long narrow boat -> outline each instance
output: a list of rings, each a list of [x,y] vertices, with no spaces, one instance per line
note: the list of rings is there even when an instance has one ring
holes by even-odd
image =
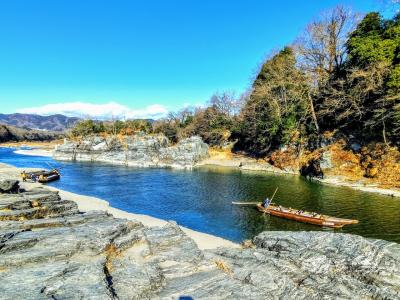
[[[48,173],[50,171],[44,170],[39,170],[41,171],[37,171],[25,173],[26,174],[26,178],[29,179],[36,179],[34,178],[44,174]],[[21,175],[22,177],[22,174]]]
[[[333,217],[312,212],[302,211],[275,205],[269,205],[266,209],[260,202],[256,207],[260,212],[267,213],[279,217],[316,225],[329,227],[336,228],[341,228],[345,225],[353,224],[357,224],[359,220],[346,219]]]
[[[44,175],[39,176],[38,181],[38,182],[42,183],[46,183],[60,179],[60,173],[56,170],[52,171],[54,172],[50,172]]]
[[[48,171],[44,170],[27,173],[26,174],[26,178],[31,180],[40,182],[41,183],[45,183],[53,181],[60,179],[60,172],[56,169],[55,169]]]

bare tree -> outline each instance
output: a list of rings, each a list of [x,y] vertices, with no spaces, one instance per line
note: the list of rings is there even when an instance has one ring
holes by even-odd
[[[239,103],[240,102],[236,100],[234,92],[229,91],[225,91],[221,93],[217,92],[211,97],[210,101],[210,105],[214,107],[218,111],[227,115],[227,116],[231,116],[237,113],[239,109],[238,107]]]
[[[349,33],[355,28],[357,17],[350,10],[338,5],[333,9],[324,13],[317,19],[308,25],[303,33],[294,44],[297,51],[297,59],[300,69],[306,73],[309,79],[310,87],[308,97],[310,114],[311,114],[317,132],[319,132],[319,127],[315,107],[314,100],[320,88],[325,86],[328,81],[336,74],[339,74],[343,68],[346,56],[346,43]]]
[[[339,72],[342,70],[346,54],[346,43],[348,35],[355,27],[358,17],[349,10],[341,6],[338,6],[333,9],[322,14],[319,18],[308,25],[303,33],[297,40],[295,44],[298,54],[298,58],[299,66],[310,75],[316,85],[324,84],[334,72]]]

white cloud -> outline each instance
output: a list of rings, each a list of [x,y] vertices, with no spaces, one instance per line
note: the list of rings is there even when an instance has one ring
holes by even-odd
[[[208,105],[206,103],[202,103],[198,102],[193,104],[194,103],[189,102],[185,102],[182,107],[183,109],[192,108],[204,108]]]
[[[81,102],[69,102],[65,103],[48,104],[42,106],[20,109],[16,112],[23,113],[43,115],[62,114],[71,117],[102,119],[122,119],[145,118],[151,118],[156,119],[165,116],[169,111],[162,105],[156,104],[148,106],[142,109],[131,109],[128,107],[115,102],[110,102],[103,104],[96,104]]]

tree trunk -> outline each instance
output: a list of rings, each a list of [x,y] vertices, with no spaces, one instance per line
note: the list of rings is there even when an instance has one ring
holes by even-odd
[[[310,106],[311,113],[315,126],[317,133],[319,133],[319,127],[317,119],[315,112],[312,98],[309,92],[308,95]]]
[[[388,145],[386,135],[386,130],[385,123],[386,122],[382,121],[383,125],[382,133],[384,142],[387,147]]]

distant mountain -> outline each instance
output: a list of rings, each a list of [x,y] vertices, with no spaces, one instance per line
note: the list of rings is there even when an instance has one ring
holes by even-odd
[[[44,116],[32,114],[26,114],[17,113],[13,114],[0,114],[0,124],[10,125],[22,128],[26,128],[43,130],[54,131],[64,131],[74,125],[79,119],[75,117],[69,117],[59,114],[47,116]]]
[[[6,125],[0,125],[0,142],[7,142],[14,141],[18,142],[23,141],[49,141],[66,137],[62,132],[47,131],[19,128],[14,126]]]

